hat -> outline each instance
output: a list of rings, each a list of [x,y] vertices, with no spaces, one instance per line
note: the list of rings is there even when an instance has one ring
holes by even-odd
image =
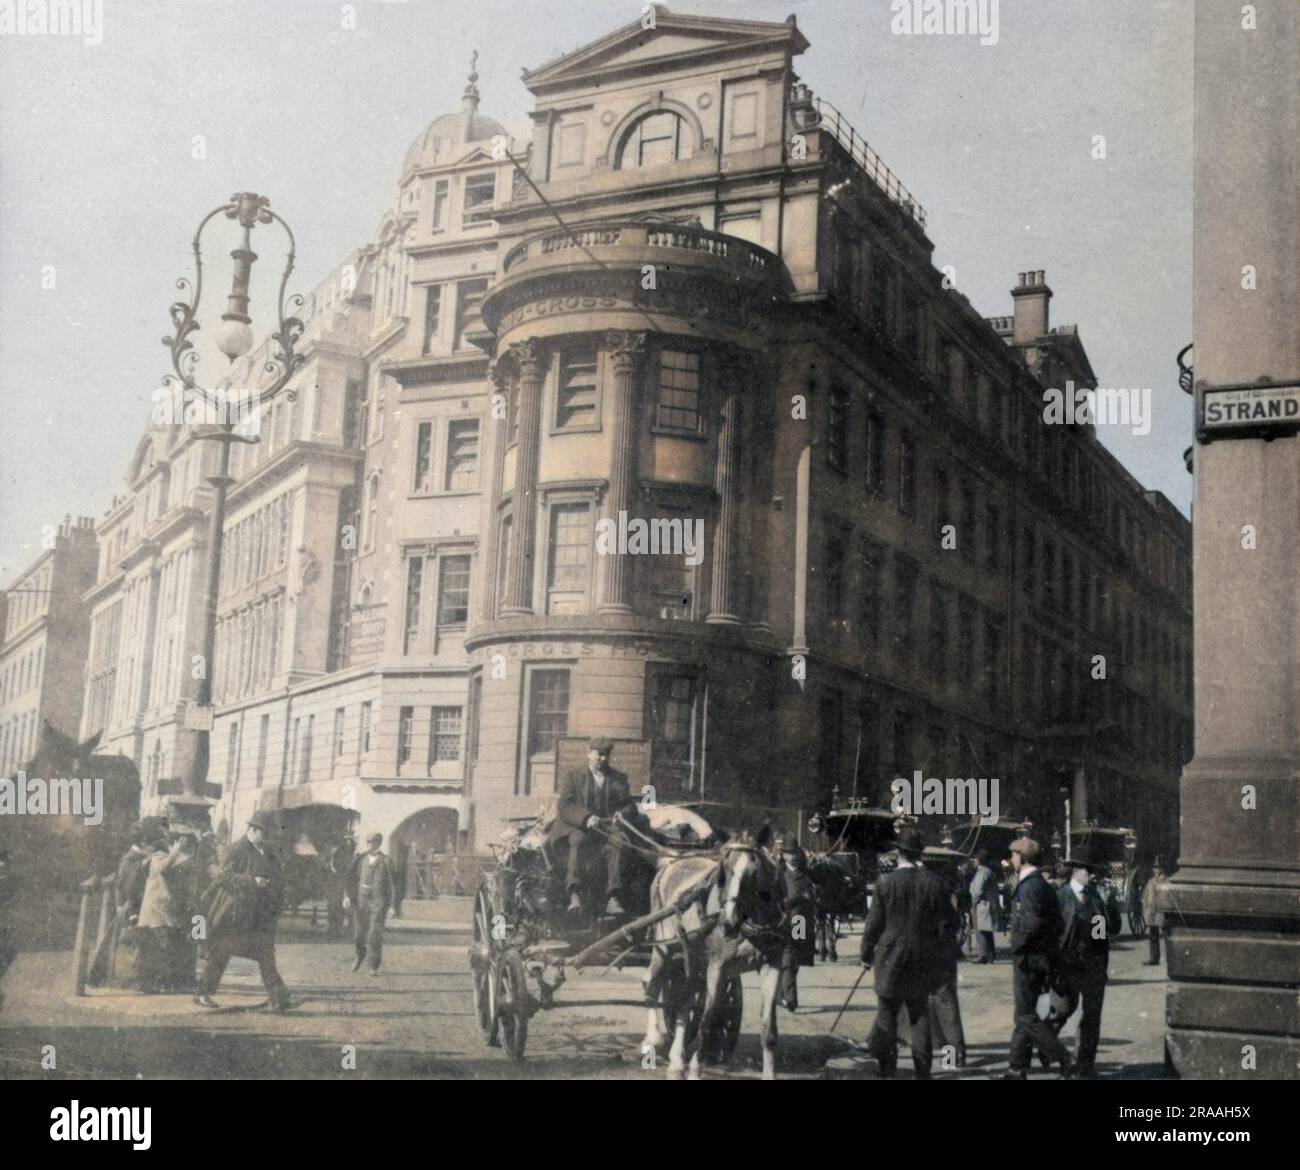
[[[988,849],[982,848],[976,851],[973,855],[976,861],[981,865],[987,866],[990,855]]]
[[[383,839],[383,835],[378,832],[373,832],[367,836],[367,844],[381,843]]]
[[[906,855],[919,856],[924,852],[924,843],[921,834],[914,828],[908,828],[897,838],[897,847],[900,852]]]
[[[602,737],[594,737],[589,740],[588,749],[592,750],[605,754],[613,753],[614,747],[613,741],[608,738]]]
[[[1008,847],[1010,852],[1019,853],[1024,861],[1032,863],[1037,861],[1041,852],[1040,844],[1029,837],[1023,836],[1012,841]]]
[[[1086,845],[1080,847],[1074,851],[1073,856],[1067,857],[1064,864],[1072,869],[1086,868],[1091,872],[1095,872],[1102,868],[1102,863],[1093,857],[1093,851]]]
[[[278,829],[278,824],[271,812],[267,810],[256,810],[248,819],[248,827],[257,827],[269,832]]]

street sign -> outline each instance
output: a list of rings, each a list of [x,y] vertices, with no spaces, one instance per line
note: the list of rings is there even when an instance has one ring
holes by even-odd
[[[212,731],[214,724],[214,707],[210,705],[202,706],[195,704],[189,704],[186,709],[185,716],[185,725],[188,730],[199,731]]]
[[[1259,383],[1206,389],[1201,390],[1200,436],[1203,442],[1218,438],[1267,437],[1300,431],[1300,383]]]

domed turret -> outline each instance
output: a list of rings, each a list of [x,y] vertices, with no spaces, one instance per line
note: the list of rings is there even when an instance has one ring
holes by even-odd
[[[477,86],[478,75],[475,69],[478,55],[476,50],[472,56],[471,67],[466,88],[463,93],[461,110],[436,117],[407,150],[403,170],[404,176],[416,169],[448,162],[456,156],[459,148],[472,143],[489,141],[495,136],[508,134],[500,122],[478,113],[479,97]]]

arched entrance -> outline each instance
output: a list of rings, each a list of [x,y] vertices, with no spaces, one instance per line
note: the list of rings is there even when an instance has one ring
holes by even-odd
[[[392,834],[391,851],[402,886],[402,899],[429,900],[443,895],[463,892],[464,878],[459,875],[456,860],[459,837],[459,814],[454,808],[430,807],[418,811],[402,822]]]

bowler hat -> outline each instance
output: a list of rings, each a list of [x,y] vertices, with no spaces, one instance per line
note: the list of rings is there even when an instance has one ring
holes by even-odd
[[[1032,863],[1037,861],[1041,852],[1039,843],[1028,837],[1022,836],[1012,841],[1009,846],[1009,852],[1019,853],[1024,861]]]
[[[1093,852],[1088,846],[1084,845],[1074,850],[1073,855],[1067,858],[1064,864],[1072,869],[1085,868],[1091,872],[1095,872],[1102,868],[1102,863],[1094,857]]]
[[[381,833],[373,832],[367,836],[367,841],[369,844],[382,843],[383,837]]]
[[[588,746],[589,750],[593,750],[601,753],[608,754],[612,753],[614,749],[613,741],[608,738],[602,737],[593,737],[589,742]]]
[[[924,841],[919,831],[914,828],[908,828],[897,838],[897,847],[900,852],[906,855],[919,857],[924,852]]]
[[[257,810],[249,817],[248,824],[249,827],[257,827],[269,832],[273,831],[278,827],[275,819],[270,811],[266,810]]]

